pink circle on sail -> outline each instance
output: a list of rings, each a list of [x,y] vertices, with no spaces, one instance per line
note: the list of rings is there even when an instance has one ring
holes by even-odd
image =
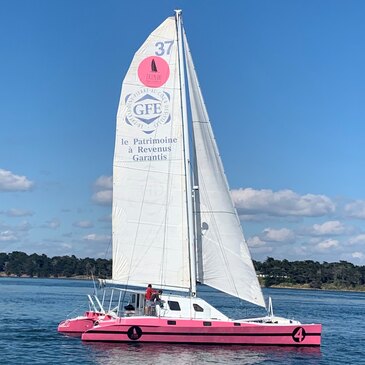
[[[169,77],[170,73],[169,65],[163,58],[156,56],[151,56],[144,59],[140,64],[138,68],[138,76],[140,80],[145,86],[149,87],[156,88],[160,87],[165,84]]]

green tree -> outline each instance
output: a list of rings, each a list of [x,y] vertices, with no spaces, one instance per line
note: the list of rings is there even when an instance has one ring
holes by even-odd
[[[13,274],[14,275],[20,276],[24,274],[25,274],[25,263],[27,258],[27,254],[17,251],[15,251],[10,254],[9,255],[9,260],[6,266],[6,271],[7,275]]]
[[[6,265],[9,259],[8,254],[4,253],[0,253],[0,272],[4,272],[5,270]]]

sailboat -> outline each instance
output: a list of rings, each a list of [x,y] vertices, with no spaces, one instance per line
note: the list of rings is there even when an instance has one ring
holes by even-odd
[[[61,332],[80,332],[83,341],[123,342],[150,342],[261,345],[320,346],[321,324],[302,324],[298,321],[274,316],[270,300],[268,315],[259,318],[231,319],[199,296],[197,283],[207,285],[219,291],[264,308],[266,304],[229,190],[228,184],[193,62],[182,21],[182,11],[176,10],[174,16],[168,18],[153,31],[135,54],[124,80],[118,109],[113,167],[113,197],[112,220],[113,234],[112,279],[106,283],[113,286],[109,307],[104,299],[88,296],[92,308],[83,316],[62,322],[57,329]],[[145,288],[149,285],[162,290],[155,301],[146,300]]]

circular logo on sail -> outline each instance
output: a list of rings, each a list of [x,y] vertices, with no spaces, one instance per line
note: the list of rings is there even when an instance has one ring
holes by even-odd
[[[150,56],[142,61],[139,65],[138,70],[138,76],[143,85],[154,88],[158,88],[165,84],[169,77],[170,73],[169,65],[163,58],[156,56]]]
[[[142,331],[140,327],[136,326],[133,326],[128,329],[127,334],[128,338],[132,340],[138,340],[142,335]]]
[[[134,93],[127,95],[125,102],[126,102],[126,123],[139,129],[148,134],[156,130],[158,126],[164,125],[170,122],[171,119],[170,114],[170,95],[166,92],[161,91],[157,89],[143,88]]]

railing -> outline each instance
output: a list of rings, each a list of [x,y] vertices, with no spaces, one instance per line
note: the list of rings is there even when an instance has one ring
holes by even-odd
[[[143,291],[134,290],[117,288],[113,287],[114,288],[105,288],[102,293],[101,300],[95,294],[94,296],[88,295],[89,302],[91,311],[93,311],[121,317],[124,316],[139,316],[144,315],[145,311],[145,292]]]

